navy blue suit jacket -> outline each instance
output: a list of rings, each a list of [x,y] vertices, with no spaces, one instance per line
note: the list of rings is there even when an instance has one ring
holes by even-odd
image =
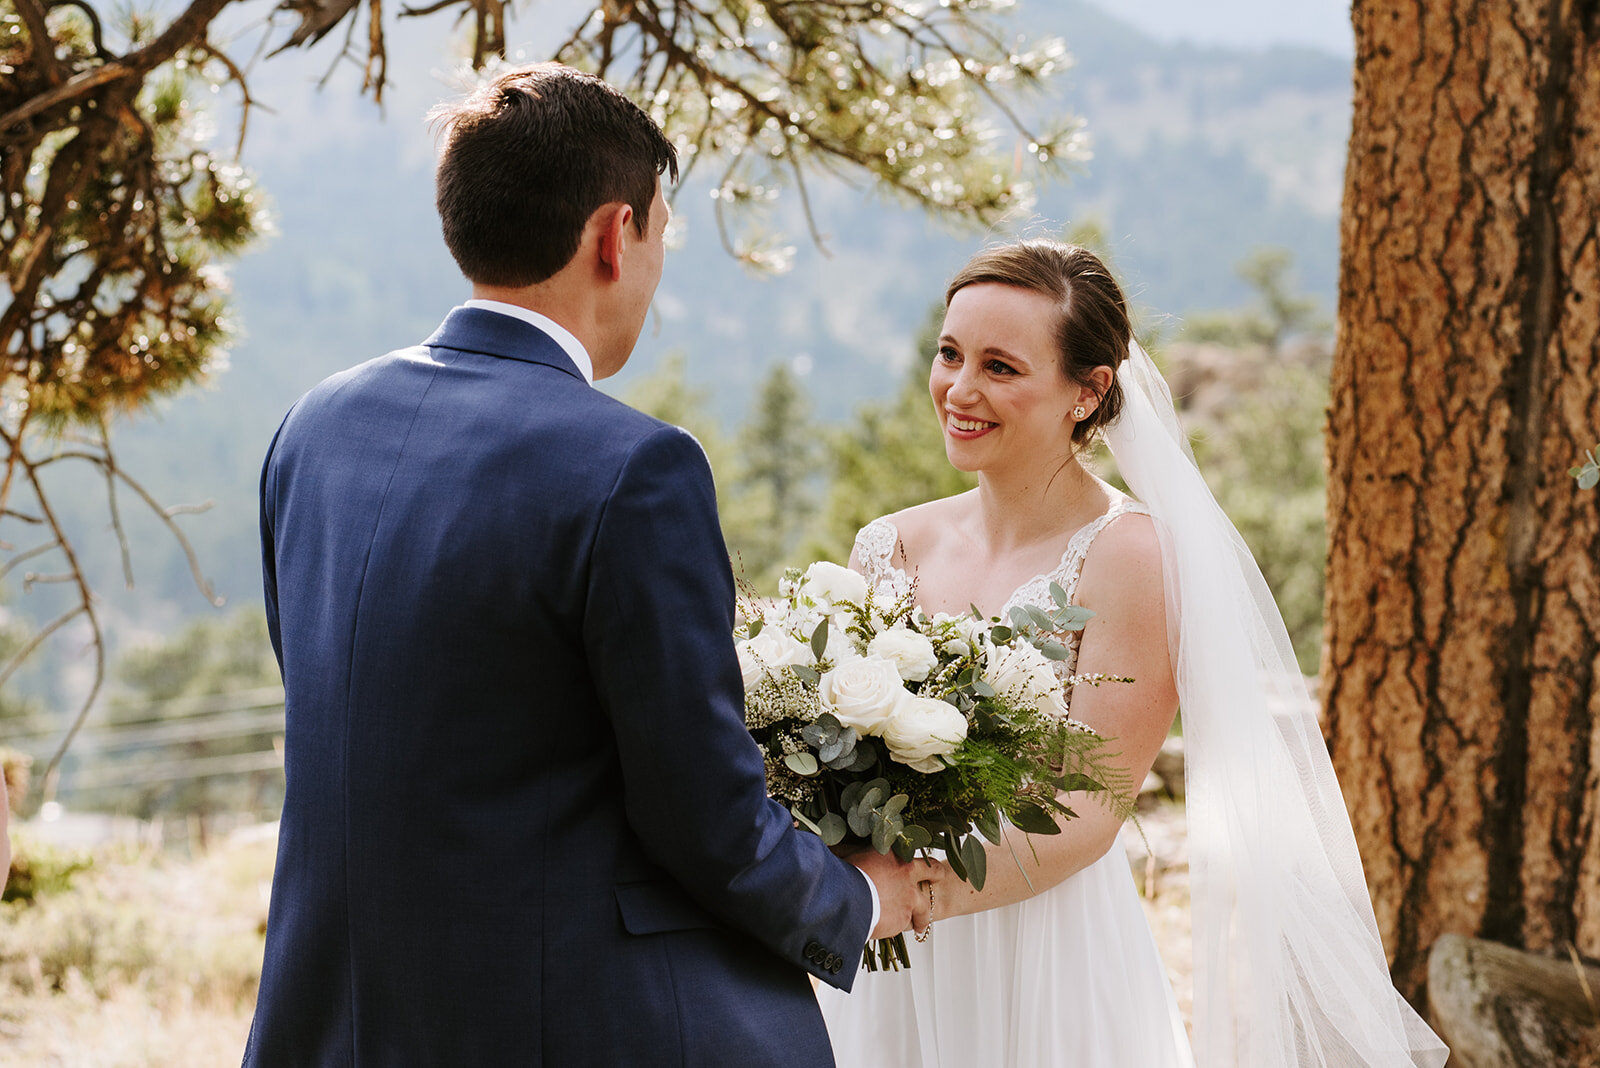
[[[867,885],[764,795],[762,759],[743,726],[741,677],[731,642],[734,592],[704,452],[689,435],[590,388],[557,343],[526,322],[485,310],[457,309],[424,345],[390,354],[328,379],[295,405],[276,435],[261,478],[262,535],[267,615],[286,684],[286,791],[258,1005],[244,1062],[253,1065],[812,1065],[833,1063],[806,972],[848,989],[871,921]]]

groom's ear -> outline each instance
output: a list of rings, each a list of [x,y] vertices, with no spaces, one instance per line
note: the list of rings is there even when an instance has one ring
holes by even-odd
[[[624,253],[631,235],[630,229],[633,223],[634,209],[628,203],[614,203],[601,206],[591,219],[591,225],[598,223],[599,237],[599,262],[602,277],[614,282],[621,280]]]

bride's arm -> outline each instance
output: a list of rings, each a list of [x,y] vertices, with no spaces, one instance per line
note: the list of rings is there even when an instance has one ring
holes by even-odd
[[[1168,732],[1178,705],[1169,657],[1160,549],[1152,520],[1142,515],[1127,515],[1113,522],[1096,539],[1084,565],[1075,600],[1097,613],[1084,629],[1076,672],[1132,676],[1136,682],[1077,686],[1072,694],[1071,715],[1112,739],[1113,763],[1126,771],[1135,789],[1145,779]],[[986,910],[1020,901],[1052,887],[1099,859],[1115,842],[1121,822],[1090,794],[1063,794],[1079,818],[1064,822],[1060,835],[1028,835],[1008,826],[1006,844],[988,846],[987,881],[981,893],[949,874],[940,881],[934,919]]]

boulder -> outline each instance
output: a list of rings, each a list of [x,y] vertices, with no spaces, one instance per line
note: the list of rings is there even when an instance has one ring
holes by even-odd
[[[1600,969],[1572,958],[1541,956],[1499,944],[1455,934],[1441,936],[1430,950],[1428,964],[1428,1003],[1430,1020],[1451,1051],[1450,1068],[1546,1068],[1600,1068]]]

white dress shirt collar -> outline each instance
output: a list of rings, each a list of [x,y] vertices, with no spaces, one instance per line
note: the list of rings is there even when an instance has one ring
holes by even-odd
[[[463,306],[494,312],[518,318],[541,330],[553,339],[570,358],[586,381],[593,386],[594,376],[592,360],[581,342],[572,334],[558,323],[539,313],[523,307],[499,301],[473,298],[465,301]]]

